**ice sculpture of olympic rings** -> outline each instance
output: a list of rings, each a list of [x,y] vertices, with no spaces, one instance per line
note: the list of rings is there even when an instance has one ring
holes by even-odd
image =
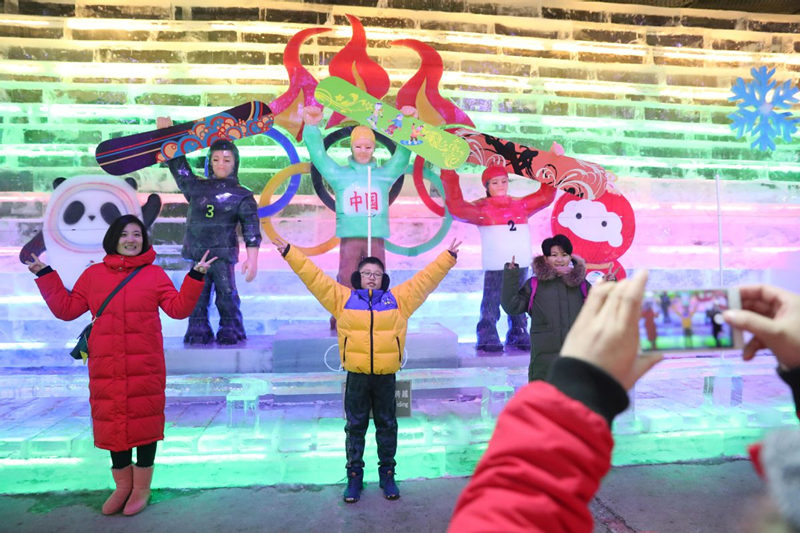
[[[334,372],[339,372],[343,370],[343,368],[340,361],[338,367],[334,368],[328,361],[328,357],[331,350],[336,349],[338,355],[338,343],[334,343],[324,352],[323,357],[323,362],[328,369]],[[405,367],[408,360],[408,356],[407,349],[404,348],[404,352],[401,365],[401,369]]]
[[[274,175],[267,183],[261,194],[259,201],[259,206],[269,205],[272,195],[279,186],[291,176],[296,173],[301,174],[310,172],[310,163],[304,162],[293,164],[283,169]],[[315,246],[308,247],[304,247],[297,245],[292,245],[308,256],[318,255],[327,252],[339,244],[339,238],[334,236],[329,239]],[[262,217],[261,224],[265,232],[272,240],[277,240],[279,236],[271,221],[270,217]]]
[[[328,355],[332,349],[337,349],[337,356],[338,354],[338,343],[334,343],[325,351],[323,357],[323,361],[326,367],[330,370],[334,372],[339,372],[343,370],[340,361],[338,368],[335,368],[329,364],[328,359]]]
[[[433,201],[423,182],[423,178],[427,178],[433,183],[437,177],[431,172],[426,172],[424,165],[425,160],[422,157],[416,156],[413,166],[413,181],[415,188],[423,203],[427,207],[435,214],[441,216],[445,216],[445,208]],[[439,190],[442,191],[441,182],[439,179],[438,185]]]
[[[280,211],[287,206],[298,190],[301,182],[301,174],[294,174],[287,189],[281,197],[273,203],[259,207],[258,212],[258,216],[262,219],[273,215]],[[282,133],[273,127],[264,133],[266,135],[276,141],[286,152],[289,158],[290,165],[294,165],[300,162],[299,157],[295,148],[291,141]]]
[[[410,246],[401,246],[393,243],[387,239],[385,242],[385,249],[395,254],[407,256],[416,256],[428,251],[441,243],[443,239],[448,232],[452,224],[453,219],[449,211],[445,207],[439,206],[429,196],[422,183],[424,160],[418,156],[415,161],[414,166],[414,183],[420,196],[427,207],[435,214],[443,217],[442,223],[438,231],[429,240],[418,245]],[[425,175],[438,190],[443,191],[443,187],[440,179],[437,174],[430,172]],[[433,209],[434,205],[438,210]],[[419,173],[419,179],[416,178]]]

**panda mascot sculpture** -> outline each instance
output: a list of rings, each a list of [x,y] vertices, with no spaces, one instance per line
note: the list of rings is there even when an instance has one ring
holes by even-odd
[[[161,200],[157,194],[150,194],[145,204],[140,206],[136,192],[138,183],[132,178],[121,179],[117,177],[101,175],[84,175],[68,178],[56,178],[53,183],[53,190],[44,213],[42,230],[24,245],[19,255],[20,262],[31,261],[31,254],[41,255],[45,251],[47,263],[57,270],[66,288],[71,289],[80,274],[91,264],[102,261],[105,254],[102,245],[103,238],[110,224],[119,216],[129,214],[139,217],[149,229],[160,212]]]

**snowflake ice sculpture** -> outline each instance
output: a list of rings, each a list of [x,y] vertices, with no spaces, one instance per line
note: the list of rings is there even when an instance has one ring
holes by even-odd
[[[757,148],[762,151],[775,149],[774,139],[781,134],[785,142],[791,142],[791,135],[797,130],[796,119],[790,112],[779,113],[774,109],[787,109],[799,101],[794,96],[799,90],[788,80],[781,84],[770,79],[775,72],[774,68],[768,71],[765,66],[750,69],[754,80],[747,83],[739,77],[731,88],[734,95],[729,101],[742,100],[737,104],[738,110],[728,116],[732,121],[730,128],[736,132],[737,138],[741,138],[745,133],[754,134],[757,138],[751,143],[751,148]]]

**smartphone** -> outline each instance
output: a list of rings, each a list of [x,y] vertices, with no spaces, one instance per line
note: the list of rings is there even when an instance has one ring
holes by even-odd
[[[639,322],[640,348],[641,352],[705,352],[738,349],[743,347],[742,333],[725,323],[721,314],[725,309],[739,309],[741,306],[738,288],[728,289],[707,289],[647,291],[644,297],[641,318]]]

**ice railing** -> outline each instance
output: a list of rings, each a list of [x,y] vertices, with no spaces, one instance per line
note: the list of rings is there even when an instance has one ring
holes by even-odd
[[[750,362],[743,362],[734,354],[668,359],[657,366],[639,382],[631,393],[631,408],[618,421],[614,429],[625,432],[684,430],[695,425],[708,428],[709,422],[702,417],[722,415],[737,425],[769,426],[792,422],[795,416],[789,388],[777,377],[775,358],[761,356]],[[167,398],[224,398],[229,411],[240,408],[257,411],[259,399],[270,399],[285,403],[304,397],[330,397],[332,401],[342,394],[343,372],[310,373],[199,375],[167,375],[166,394]],[[398,380],[411,381],[411,390],[417,392],[444,391],[443,395],[455,396],[464,389],[478,390],[485,405],[482,414],[495,416],[515,391],[527,383],[526,369],[522,367],[469,367],[452,369],[407,369],[398,374]],[[16,399],[56,397],[88,397],[88,376],[73,374],[0,374],[0,398]]]

